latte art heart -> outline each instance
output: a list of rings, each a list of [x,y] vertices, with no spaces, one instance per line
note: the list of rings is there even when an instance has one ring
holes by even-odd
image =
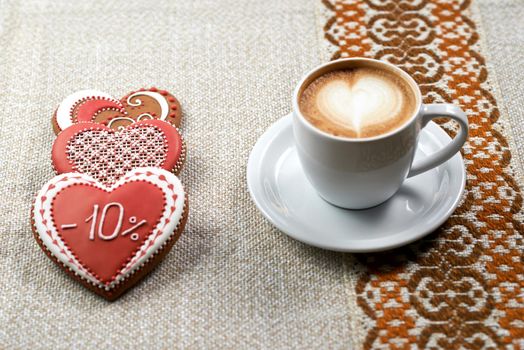
[[[361,129],[373,124],[395,118],[401,110],[404,97],[396,88],[375,77],[367,77],[365,76],[351,84],[343,80],[334,80],[329,82],[324,86],[320,90],[316,100],[319,110],[324,111],[326,117],[334,123],[339,124],[346,128],[353,129],[358,135]]]
[[[337,71],[323,75],[308,86],[301,96],[300,107],[304,115],[317,127],[336,136],[361,137],[375,136],[393,130],[398,127],[413,114],[415,103],[415,96],[410,92],[408,84],[391,73],[369,68],[360,68],[352,70]]]

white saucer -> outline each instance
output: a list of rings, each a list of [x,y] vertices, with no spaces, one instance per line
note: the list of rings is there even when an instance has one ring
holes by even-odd
[[[442,165],[422,174],[406,180],[397,194],[386,202],[376,207],[364,210],[346,210],[331,205],[321,199],[305,177],[294,147],[291,114],[273,124],[259,139],[251,152],[247,167],[247,180],[249,191],[254,202],[265,217],[283,232],[295,239],[310,245],[331,250],[349,252],[372,252],[395,248],[416,240],[435,230],[453,213],[459,202],[464,189],[466,176],[462,158],[459,153]],[[452,139],[436,124],[431,121],[421,132],[418,149],[415,158],[423,157],[441,148]]]

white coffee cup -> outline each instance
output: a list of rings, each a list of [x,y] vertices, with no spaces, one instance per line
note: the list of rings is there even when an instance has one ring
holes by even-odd
[[[465,113],[457,106],[450,104],[423,104],[420,89],[414,80],[405,72],[399,68],[386,62],[364,58],[350,58],[333,61],[320,66],[307,73],[295,89],[293,97],[293,126],[294,138],[299,158],[306,176],[321,197],[333,205],[349,209],[364,209],[383,203],[397,192],[406,178],[418,175],[439,165],[446,161],[459,151],[465,142],[468,134],[468,122]],[[417,107],[414,113],[402,126],[387,133],[367,138],[351,138],[335,136],[313,126],[302,114],[299,108],[299,98],[306,87],[318,77],[331,71],[351,68],[363,64],[386,69],[399,75],[409,83],[417,102]],[[451,118],[459,123],[460,130],[452,141],[442,149],[417,162],[413,163],[419,135],[422,128],[431,120],[438,117]]]

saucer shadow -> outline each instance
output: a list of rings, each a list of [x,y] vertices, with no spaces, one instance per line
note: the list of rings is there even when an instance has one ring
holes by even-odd
[[[350,253],[331,251],[311,246],[287,236],[288,239],[301,247],[301,249],[306,250],[314,257],[331,260],[349,259],[354,261],[356,269],[362,271],[367,274],[372,273],[378,274],[393,271],[391,270],[401,269],[410,263],[421,263],[430,252],[438,246],[437,240],[445,225],[445,223],[434,231],[415,241],[400,247],[378,252],[358,253]],[[353,218],[362,222],[369,222],[386,213],[393,199],[397,200],[401,200],[413,207],[419,207],[423,205],[424,201],[420,193],[410,186],[403,185],[394,195],[384,202],[376,206],[369,208],[357,210],[339,208],[343,210],[358,211],[360,215]],[[334,204],[325,201],[330,205]]]
[[[388,272],[394,269],[401,269],[409,263],[414,263],[418,264],[425,260],[429,253],[438,246],[438,238],[442,232],[446,224],[445,222],[435,230],[423,237],[415,241],[399,247],[379,252],[365,253],[349,253],[362,265],[367,268],[367,273],[373,273]],[[369,220],[384,211],[390,201],[395,197],[399,197],[404,201],[414,207],[419,207],[424,202],[420,194],[411,187],[402,185],[398,192],[384,203],[370,209]]]
[[[319,259],[319,261],[330,261],[333,263],[339,263],[342,261],[351,261],[352,269],[361,272],[366,275],[390,273],[391,271],[404,269],[409,264],[423,264],[426,259],[438,245],[437,240],[441,233],[445,224],[425,237],[404,246],[385,251],[370,253],[350,253],[331,251],[311,246],[286,236],[287,239],[300,246],[300,249],[307,253],[314,259]]]
[[[427,257],[430,252],[438,246],[437,241],[445,226],[445,222],[442,225],[432,232],[417,240],[400,247],[378,252],[356,253],[348,253],[331,251],[311,246],[288,237],[287,238],[299,245],[302,249],[315,252],[315,256],[321,256],[325,259],[351,259],[358,265],[354,267],[368,274],[373,273],[377,274],[389,272],[397,269],[401,269],[410,263],[420,263]],[[392,197],[385,202],[370,208],[350,211],[359,211],[360,215],[354,218],[354,220],[365,222],[375,219],[386,212],[389,204],[393,198],[400,199],[408,203],[413,207],[418,207],[423,204],[424,200],[419,193],[409,186],[402,186]],[[351,209],[339,208],[345,210]]]
[[[442,231],[442,226],[436,230],[424,237],[418,240],[404,246],[380,252],[370,253],[347,253],[352,256],[365,268],[367,273],[375,273],[377,274],[389,272],[393,270],[404,268],[407,264],[412,263],[419,264],[423,262],[428,256],[438,245],[437,239]]]

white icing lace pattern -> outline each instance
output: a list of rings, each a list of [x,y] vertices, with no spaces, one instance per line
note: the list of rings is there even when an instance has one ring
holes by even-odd
[[[122,176],[130,170],[140,167],[161,167],[166,158],[167,152],[167,144],[164,139],[163,132],[152,126],[129,129],[124,132],[116,133],[104,130],[86,130],[77,134],[69,142],[67,146],[67,155],[75,171],[89,175],[107,185],[112,185]]]

